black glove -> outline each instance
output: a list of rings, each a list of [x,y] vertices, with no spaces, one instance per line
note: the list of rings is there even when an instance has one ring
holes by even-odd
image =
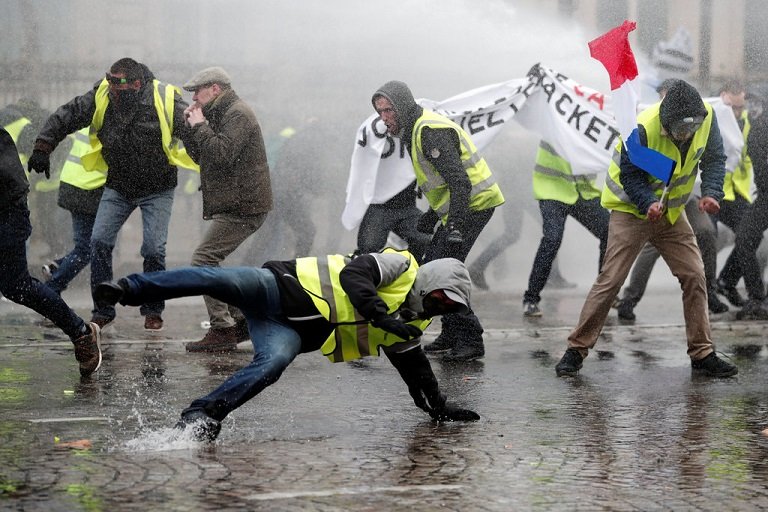
[[[430,209],[423,213],[420,217],[417,222],[416,228],[419,232],[427,234],[433,234],[435,225],[438,222],[439,218],[437,214],[434,210]]]
[[[46,179],[50,178],[50,155],[40,150],[36,149],[33,152],[28,161],[28,170],[31,174],[32,170],[38,173],[45,173]]]
[[[415,339],[422,335],[422,331],[418,328],[412,325],[406,323],[389,315],[382,315],[372,321],[373,326],[393,334],[405,340]]]
[[[476,421],[480,419],[480,417],[476,412],[466,409],[462,409],[446,403],[441,409],[432,409],[429,413],[433,420],[438,422],[455,421]]]
[[[449,220],[445,227],[445,232],[447,233],[444,240],[450,244],[459,244],[464,243],[464,235],[460,234],[465,223],[453,220]]]

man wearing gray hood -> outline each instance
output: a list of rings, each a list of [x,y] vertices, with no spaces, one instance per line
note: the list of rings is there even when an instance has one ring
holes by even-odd
[[[608,243],[602,268],[586,299],[577,325],[568,337],[568,348],[556,367],[557,376],[573,376],[577,374],[589,350],[594,347],[614,300],[636,257],[647,242],[655,246],[681,285],[689,357],[694,371],[715,377],[729,377],[738,373],[737,367],[715,355],[708,314],[707,288],[702,258],[692,229],[685,212],[685,205],[693,190],[697,171],[701,169],[701,197],[698,201],[698,209],[709,214],[717,213],[722,199],[726,159],[716,119],[711,106],[702,100],[697,90],[680,79],[670,87],[662,101],[638,114],[637,122],[640,145],[662,154],[670,159],[670,176],[666,183],[637,166],[621,141],[616,147],[616,154],[610,165],[601,198],[602,205],[611,211]]]
[[[417,185],[428,201],[429,208],[418,221],[416,230],[433,235],[424,255],[425,263],[440,258],[454,258],[463,262],[480,234],[491,218],[495,208],[505,202],[502,194],[486,162],[478,152],[469,136],[460,126],[443,116],[418,106],[406,83],[391,80],[378,89],[372,97],[372,104],[386,126],[388,134],[400,138],[412,159]],[[424,349],[431,353],[450,350],[449,359],[469,361],[484,356],[483,330],[479,320],[472,310],[446,315],[442,318],[442,331],[436,340]]]
[[[465,265],[456,259],[437,259],[420,267],[411,253],[389,249],[383,252],[363,255],[354,259],[341,255],[266,262],[262,268],[242,267],[189,267],[169,271],[130,275],[116,282],[100,283],[95,293],[105,303],[135,306],[150,298],[157,300],[206,294],[240,309],[245,316],[254,349],[254,360],[206,396],[195,400],[182,413],[177,429],[190,429],[195,439],[212,441],[218,436],[223,418],[278,380],[285,369],[299,353],[319,350],[333,362],[347,361],[384,352],[403,378],[415,403],[436,421],[475,421],[480,417],[473,411],[458,408],[446,402],[420,343],[420,336],[434,315],[468,312],[471,283]]]

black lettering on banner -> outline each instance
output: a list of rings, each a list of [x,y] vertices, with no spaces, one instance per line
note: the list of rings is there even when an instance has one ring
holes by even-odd
[[[547,102],[551,102],[552,98],[552,94],[553,95],[555,91],[555,87],[554,83],[547,83],[549,84],[544,84],[542,85],[542,89],[547,96],[548,97]]]
[[[492,128],[492,127],[497,125],[505,123],[504,119],[500,119],[499,121],[495,121],[493,120],[493,116],[495,112],[491,111],[488,116],[488,120],[487,124],[488,128]]]
[[[384,150],[381,155],[381,159],[387,158],[393,154],[395,150],[395,143],[392,137],[388,136],[386,138],[386,145]]]
[[[474,115],[470,116],[468,124],[468,127],[470,135],[473,135],[485,129],[485,127],[481,126],[477,127],[476,125],[480,123],[481,120],[485,113],[479,113]]]
[[[563,93],[559,100],[555,103],[555,108],[557,112],[564,116],[568,113],[567,112],[561,108],[562,103],[567,100],[568,102],[573,103],[573,101],[567,93]]]
[[[406,145],[402,143],[402,141],[401,140],[399,145],[400,147],[400,157],[401,159],[405,158],[406,154]]]
[[[536,82],[530,82],[522,91],[522,92],[527,99],[533,92],[537,86],[538,85],[538,81]]]
[[[556,73],[555,78],[560,82],[564,82],[568,80],[568,78],[567,76],[560,73]]]
[[[385,127],[385,131],[380,133],[377,128],[378,122],[382,118],[379,116],[372,120],[371,127],[372,131],[375,136],[380,139],[385,137],[386,135],[386,129]]]
[[[620,133],[615,129],[612,126],[608,125],[607,127],[609,131],[611,134],[611,136],[605,146],[604,150],[609,150],[616,142],[620,135]]]
[[[382,132],[379,132],[377,127],[378,121],[382,118],[379,116],[372,120],[371,126],[371,130],[375,137],[380,139],[385,138],[386,140],[386,145],[384,151],[382,152],[381,159],[385,159],[392,155],[395,151],[396,144],[393,138],[386,131]],[[366,138],[364,134],[364,141]]]
[[[367,130],[365,126],[363,126],[361,130],[361,138],[357,140],[358,145],[362,147],[366,147],[367,145]]]
[[[589,114],[589,110],[581,110],[577,103],[573,112],[567,122],[569,125],[574,118],[576,122],[576,130],[581,131],[580,127],[579,122],[582,116]]]
[[[602,120],[595,116],[593,116],[588,125],[584,133],[586,137],[595,142],[599,142],[593,133],[599,135],[601,132],[600,127],[595,126],[598,124],[602,125],[603,127],[607,124]]]

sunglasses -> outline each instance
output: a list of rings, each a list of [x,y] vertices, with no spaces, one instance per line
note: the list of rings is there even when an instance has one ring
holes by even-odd
[[[116,77],[107,73],[106,74],[106,80],[110,83],[114,85],[118,85],[125,84],[129,83],[129,80],[126,78],[122,78]]]
[[[674,136],[689,136],[696,132],[702,125],[704,121],[704,116],[697,116],[695,117],[687,117],[671,123],[670,130]]]

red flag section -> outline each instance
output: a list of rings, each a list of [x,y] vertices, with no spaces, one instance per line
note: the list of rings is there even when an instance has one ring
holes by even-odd
[[[628,33],[636,29],[636,23],[625,20],[623,24],[613,29],[588,43],[591,56],[602,63],[610,75],[611,90],[618,89],[625,81],[635,79],[638,74],[637,65],[628,40]]]

